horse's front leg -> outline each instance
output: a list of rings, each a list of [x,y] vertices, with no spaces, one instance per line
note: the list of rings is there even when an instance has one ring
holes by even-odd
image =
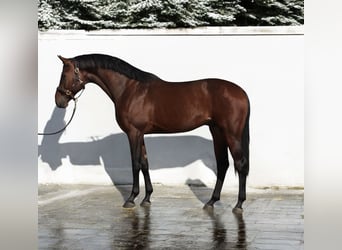
[[[143,142],[143,135],[136,131],[134,132],[127,133],[129,141],[131,154],[132,167],[133,179],[133,185],[131,194],[124,204],[123,207],[127,208],[131,208],[135,206],[134,199],[138,196],[139,192],[139,174],[141,167],[141,150]]]
[[[151,204],[150,199],[151,193],[152,195],[153,189],[152,184],[150,179],[148,163],[146,150],[143,135],[142,133],[136,131],[134,132],[128,133],[128,136],[130,145],[132,164],[133,181],[133,185],[131,194],[123,206],[126,208],[131,208],[135,206],[134,200],[138,196],[139,192],[139,175],[141,169],[144,177],[145,185],[145,197],[141,203],[141,206],[148,206]]]

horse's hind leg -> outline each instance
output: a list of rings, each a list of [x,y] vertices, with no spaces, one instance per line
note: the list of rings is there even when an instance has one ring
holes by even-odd
[[[216,159],[217,167],[217,179],[213,193],[211,198],[206,204],[203,208],[212,208],[215,202],[221,199],[220,198],[222,188],[227,170],[229,166],[228,157],[227,145],[224,136],[221,131],[219,127],[215,126],[211,125],[213,126],[210,126],[210,131],[212,135],[213,139],[215,155]]]
[[[246,199],[246,178],[248,174],[249,170],[249,162],[248,149],[242,147],[242,142],[233,137],[228,137],[227,141],[230,149],[234,162],[235,171],[238,172],[239,178],[239,188],[238,201],[233,210],[234,213],[242,213],[242,205],[243,203]]]

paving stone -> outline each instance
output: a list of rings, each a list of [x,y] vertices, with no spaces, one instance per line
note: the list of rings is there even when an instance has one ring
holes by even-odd
[[[220,201],[211,212],[202,209],[204,202],[210,198],[212,189],[200,186],[172,186],[155,185],[151,207],[145,208],[138,206],[144,194],[136,201],[137,206],[132,209],[125,209],[121,207],[130,192],[130,186],[50,185],[39,185],[38,203],[38,231],[39,249],[207,249],[304,249],[304,197],[303,190],[260,190],[248,192],[243,215],[236,215],[231,212],[236,201],[237,191],[223,191]]]

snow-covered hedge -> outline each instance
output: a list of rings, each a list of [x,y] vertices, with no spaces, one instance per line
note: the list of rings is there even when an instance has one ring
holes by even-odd
[[[81,29],[85,30],[108,29],[131,28],[167,28],[188,27],[211,26],[250,26],[283,25],[300,25],[304,23],[304,0],[232,0],[228,1],[216,0],[62,0],[38,0],[38,24],[40,30],[57,29]]]

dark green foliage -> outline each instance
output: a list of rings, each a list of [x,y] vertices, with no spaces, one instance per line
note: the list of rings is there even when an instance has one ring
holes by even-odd
[[[166,28],[187,27],[210,26],[230,26],[291,25],[300,25],[304,23],[304,4],[303,0],[194,0],[38,0],[38,25],[40,30],[57,29],[82,29],[86,30],[105,29],[132,28],[157,28],[162,27]]]
[[[246,13],[242,13],[237,15],[237,25],[251,25],[255,26],[262,25],[299,25],[304,24],[304,1],[292,0],[241,0],[241,5],[246,9]]]

